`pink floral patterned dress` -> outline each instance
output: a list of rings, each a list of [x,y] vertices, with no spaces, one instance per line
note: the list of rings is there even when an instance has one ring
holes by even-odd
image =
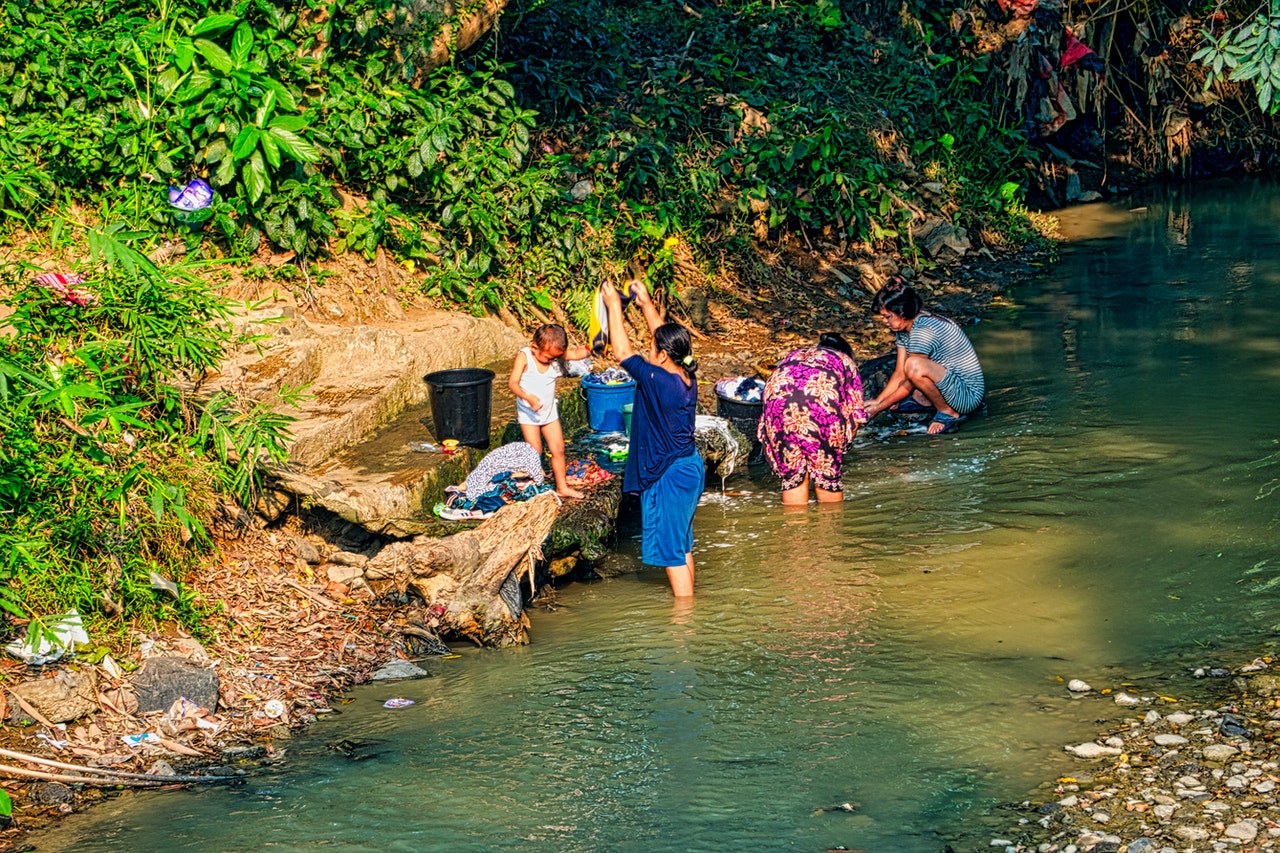
[[[855,362],[840,352],[812,345],[792,351],[779,362],[767,382],[763,394],[763,410],[758,429],[758,436],[769,464],[782,481],[782,490],[798,487],[809,475],[817,487],[832,492],[842,491],[842,459],[859,426],[867,421],[860,378]]]

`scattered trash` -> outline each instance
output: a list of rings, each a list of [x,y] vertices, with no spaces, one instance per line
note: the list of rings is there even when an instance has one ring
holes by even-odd
[[[265,703],[263,710],[266,715],[273,719],[277,719],[284,715],[286,709],[284,703],[277,699],[272,699]]]
[[[82,307],[94,304],[97,300],[96,294],[73,286],[85,282],[84,277],[74,273],[43,273],[34,277],[37,283],[62,299],[64,304]]]
[[[89,639],[78,611],[73,608],[63,615],[45,620],[46,633],[29,633],[25,639],[15,640],[4,647],[7,652],[30,666],[41,666],[61,658],[65,652],[74,648],[76,644],[88,643]]]
[[[170,204],[177,210],[190,213],[210,207],[214,197],[214,190],[206,181],[196,178],[189,182],[185,187],[181,188],[170,186],[168,192]]]
[[[167,592],[176,600],[180,600],[180,595],[178,586],[175,582],[160,575],[156,571],[151,571],[149,577],[150,585],[153,590]]]
[[[432,453],[441,452],[441,447],[430,442],[419,441],[417,442],[410,442],[406,445],[410,451],[421,453]]]
[[[157,734],[148,732],[138,734],[121,736],[121,740],[128,746],[132,748],[137,748],[146,743],[159,744],[162,740]]]
[[[442,443],[443,453],[450,454],[456,451],[459,445],[458,441],[454,439],[445,439]]]
[[[37,738],[45,742],[55,750],[60,750],[65,749],[68,745],[68,741],[64,740],[56,739],[43,732],[38,732],[36,735]]]
[[[396,709],[411,706],[415,704],[414,700],[403,698],[393,698],[385,701],[383,705],[385,708],[392,709]]]

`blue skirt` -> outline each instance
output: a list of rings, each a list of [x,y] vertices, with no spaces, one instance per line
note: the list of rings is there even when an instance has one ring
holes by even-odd
[[[705,469],[701,455],[696,450],[689,455],[673,461],[659,479],[641,493],[642,523],[642,559],[645,564],[664,567],[682,566],[686,564],[686,555],[693,551],[692,525],[694,513],[705,483]]]

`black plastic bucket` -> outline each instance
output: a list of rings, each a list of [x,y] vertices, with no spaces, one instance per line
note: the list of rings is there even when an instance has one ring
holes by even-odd
[[[749,439],[751,448],[748,460],[751,464],[757,462],[761,456],[761,446],[757,436],[758,425],[763,411],[763,401],[743,401],[724,396],[717,390],[717,415],[729,421]]]
[[[455,439],[459,444],[483,448],[489,445],[493,379],[495,375],[493,371],[479,368],[463,368],[432,372],[423,377],[429,388],[429,398],[435,437],[439,440]]]

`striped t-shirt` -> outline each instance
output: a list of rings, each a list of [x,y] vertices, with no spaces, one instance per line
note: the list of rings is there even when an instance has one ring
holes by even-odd
[[[975,350],[965,334],[954,321],[928,313],[921,313],[915,319],[909,332],[896,333],[896,343],[910,354],[921,354],[948,369],[938,386],[943,396],[954,409],[962,414],[966,414],[979,407],[985,394],[985,380],[983,371]]]

